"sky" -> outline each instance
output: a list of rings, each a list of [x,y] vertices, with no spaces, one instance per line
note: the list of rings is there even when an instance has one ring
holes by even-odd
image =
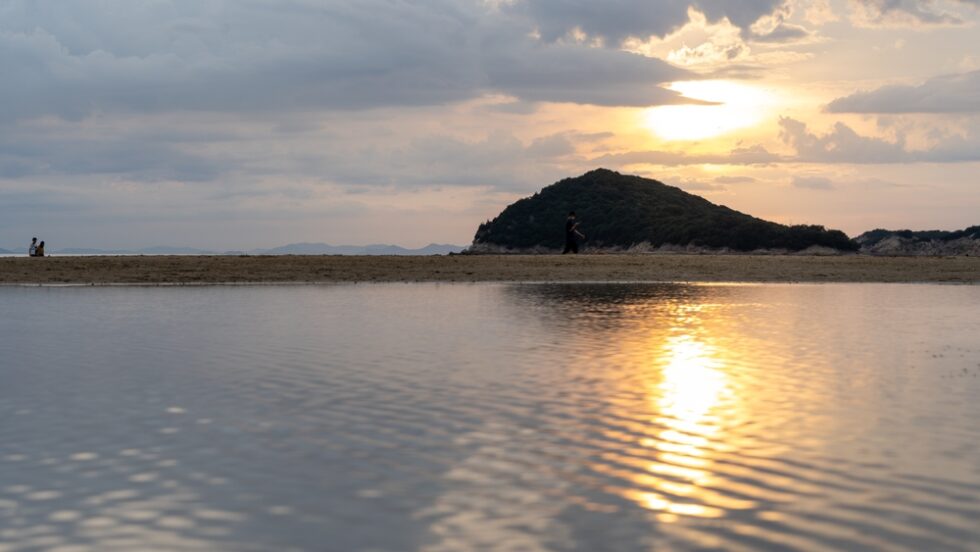
[[[957,229],[980,223],[980,0],[178,0],[0,0],[0,247],[18,246],[37,235],[52,247],[124,248],[164,245],[243,250],[303,241],[337,244],[392,243],[411,247],[434,243],[469,244],[477,227],[509,204],[556,181],[602,167],[656,179],[755,216],[790,224],[820,224],[855,235],[874,228]]]

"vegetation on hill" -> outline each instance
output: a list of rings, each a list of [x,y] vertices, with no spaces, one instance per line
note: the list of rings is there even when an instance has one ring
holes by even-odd
[[[565,179],[509,206],[494,219],[479,226],[474,239],[474,245],[486,244],[515,249],[542,247],[560,249],[564,240],[564,222],[569,211],[575,211],[589,246],[626,248],[645,242],[655,247],[667,244],[750,251],[757,249],[783,249],[797,251],[813,246],[822,246],[849,251],[859,247],[842,232],[809,225],[788,226],[767,221],[710,202],[700,197],[654,180],[631,176],[604,169],[597,169],[576,178]]]
[[[962,238],[980,239],[980,226],[973,226],[962,230],[954,231],[930,230],[924,231],[876,229],[864,233],[856,239],[862,246],[867,247],[872,246],[887,238],[896,237],[919,241],[930,241],[934,240],[946,242]]]

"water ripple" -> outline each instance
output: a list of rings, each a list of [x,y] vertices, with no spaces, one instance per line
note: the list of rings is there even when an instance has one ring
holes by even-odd
[[[172,289],[0,289],[0,359],[0,550],[191,550],[593,550],[706,549],[747,550],[976,550],[980,537],[980,348],[973,329],[980,325],[980,288],[964,286],[819,285],[430,285]]]

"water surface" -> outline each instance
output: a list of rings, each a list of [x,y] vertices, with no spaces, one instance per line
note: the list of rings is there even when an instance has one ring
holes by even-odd
[[[585,285],[387,284],[304,287],[122,288],[0,288],[0,551],[45,549],[314,550],[535,550],[838,549],[980,550],[980,287],[925,285]]]

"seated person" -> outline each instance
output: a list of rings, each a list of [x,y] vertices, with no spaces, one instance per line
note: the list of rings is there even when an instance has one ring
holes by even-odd
[[[37,244],[37,238],[33,236],[29,249],[29,256],[32,257],[36,256]]]
[[[40,257],[44,257],[45,255],[44,250],[45,242],[41,241],[37,247],[34,256]]]

